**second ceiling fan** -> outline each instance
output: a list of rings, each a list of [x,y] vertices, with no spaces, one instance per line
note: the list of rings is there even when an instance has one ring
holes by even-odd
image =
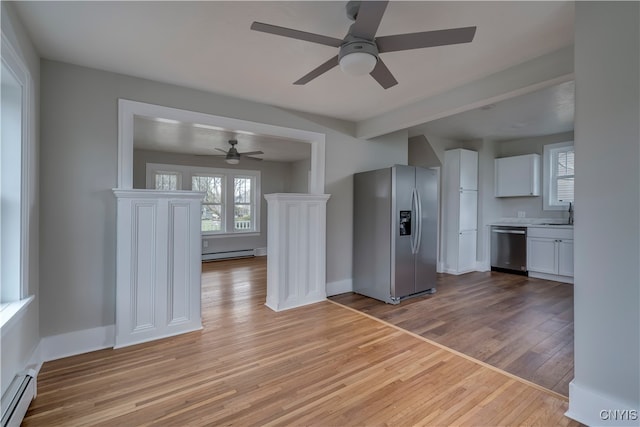
[[[227,151],[216,147],[215,149],[226,154],[212,155],[204,155],[202,156],[215,157],[224,157],[227,164],[239,164],[241,157],[244,158],[259,161],[264,160],[256,157],[252,157],[253,155],[264,154],[262,151],[238,152],[235,147],[238,143],[238,141],[234,139],[227,141],[232,147]]]
[[[298,80],[293,84],[303,85],[339,65],[345,73],[355,75],[370,74],[385,90],[398,83],[378,54],[382,53],[472,42],[476,31],[476,26],[375,37],[376,33],[389,1],[349,1],[346,7],[348,17],[355,22],[350,27],[346,36],[342,39],[302,31],[258,22],[253,22],[251,26],[252,30],[283,36],[339,48],[339,53]]]

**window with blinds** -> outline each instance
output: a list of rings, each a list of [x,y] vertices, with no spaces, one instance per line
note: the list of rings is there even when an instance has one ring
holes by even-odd
[[[545,210],[563,210],[567,208],[570,202],[574,202],[574,190],[575,156],[573,141],[544,145],[544,188],[543,193]]]
[[[555,150],[553,154],[553,161],[554,169],[553,178],[555,194],[554,202],[561,203],[573,202],[574,198],[574,159],[575,159],[573,146],[561,149]]]

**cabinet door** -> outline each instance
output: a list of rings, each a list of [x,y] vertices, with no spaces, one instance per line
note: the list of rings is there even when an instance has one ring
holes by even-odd
[[[524,155],[504,158],[495,160],[495,197],[534,196],[539,195],[538,175],[539,173],[539,155]]]
[[[574,273],[573,266],[573,240],[560,240],[557,242],[558,250],[558,274],[560,275],[573,277]]]
[[[554,239],[534,238],[529,237],[527,240],[527,270],[532,271],[550,274],[558,274],[557,261],[558,258],[556,241]]]
[[[467,150],[460,150],[460,187],[464,190],[478,190],[478,152]]]
[[[466,272],[475,270],[476,266],[476,255],[477,235],[477,231],[465,231],[459,233],[458,258],[458,272]]]
[[[477,191],[460,191],[459,196],[460,196],[459,213],[459,231],[473,230],[477,230],[477,198],[478,196]]]

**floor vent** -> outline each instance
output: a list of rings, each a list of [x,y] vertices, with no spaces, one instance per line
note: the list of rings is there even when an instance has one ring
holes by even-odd
[[[16,376],[2,397],[0,405],[2,409],[1,427],[19,427],[36,392],[36,386],[35,371],[31,370]]]
[[[244,250],[238,250],[222,252],[210,253],[202,255],[202,261],[209,261],[227,259],[241,258],[252,257],[254,256],[254,249],[246,249]]]

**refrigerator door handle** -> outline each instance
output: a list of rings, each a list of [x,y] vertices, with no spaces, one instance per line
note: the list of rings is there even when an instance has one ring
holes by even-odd
[[[413,187],[412,194],[412,204],[411,208],[414,213],[413,223],[414,221],[414,229],[411,238],[411,250],[412,254],[417,254],[417,249],[419,242],[418,238],[419,228],[418,222],[419,217],[418,197],[417,190]]]
[[[423,218],[422,203],[421,199],[420,194],[415,188],[414,190],[416,195],[417,203],[417,211],[416,226],[417,230],[416,249],[415,253],[417,254],[420,250],[422,236]]]

